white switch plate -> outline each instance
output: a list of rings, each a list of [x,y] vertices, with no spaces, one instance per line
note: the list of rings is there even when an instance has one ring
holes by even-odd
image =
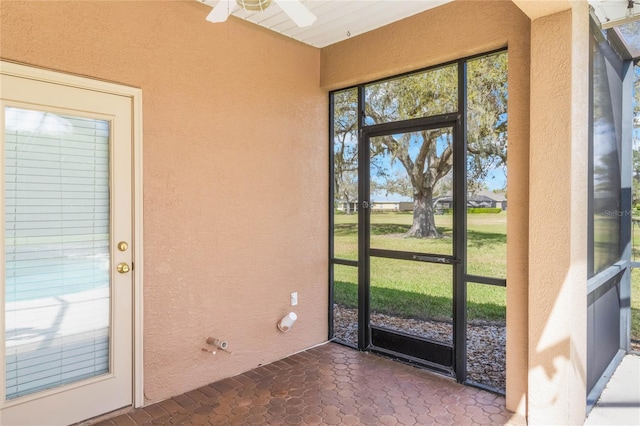
[[[298,303],[298,293],[296,292],[292,292],[291,295],[291,306],[296,306]]]

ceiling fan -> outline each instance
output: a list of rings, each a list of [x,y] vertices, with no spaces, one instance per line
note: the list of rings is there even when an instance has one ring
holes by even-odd
[[[314,23],[317,17],[298,0],[220,0],[206,18],[207,21],[216,23],[226,21],[228,17],[237,7],[242,7],[245,11],[258,12],[263,11],[274,2],[300,27],[307,27]]]

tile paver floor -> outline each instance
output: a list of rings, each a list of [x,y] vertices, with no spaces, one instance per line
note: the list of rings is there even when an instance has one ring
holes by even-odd
[[[360,352],[333,343],[329,343],[291,356],[281,360],[149,406],[131,411],[94,424],[102,426],[167,424],[176,425],[307,425],[317,424],[340,425],[375,425],[484,424],[488,425],[511,424],[525,424],[524,420],[506,411],[503,397],[474,388],[461,385],[452,380],[430,372],[372,354]]]

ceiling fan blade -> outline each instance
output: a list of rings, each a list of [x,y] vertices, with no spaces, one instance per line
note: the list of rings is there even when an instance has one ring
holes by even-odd
[[[226,21],[229,15],[235,10],[236,6],[235,0],[220,0],[208,15],[207,14],[206,20],[215,23],[222,22]]]
[[[316,21],[317,17],[305,6],[298,0],[274,0],[291,19],[300,27],[306,27],[312,25]]]

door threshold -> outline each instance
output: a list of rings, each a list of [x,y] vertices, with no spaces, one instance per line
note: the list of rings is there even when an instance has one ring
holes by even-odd
[[[383,348],[374,346],[371,346],[368,351],[375,354],[387,357],[392,359],[418,368],[425,369],[438,374],[455,379],[455,372],[450,368],[422,359]]]
[[[97,424],[108,419],[114,418],[120,415],[125,414],[132,410],[134,406],[130,405],[131,406],[126,406],[100,415],[77,423],[72,424],[71,426],[89,426]]]

